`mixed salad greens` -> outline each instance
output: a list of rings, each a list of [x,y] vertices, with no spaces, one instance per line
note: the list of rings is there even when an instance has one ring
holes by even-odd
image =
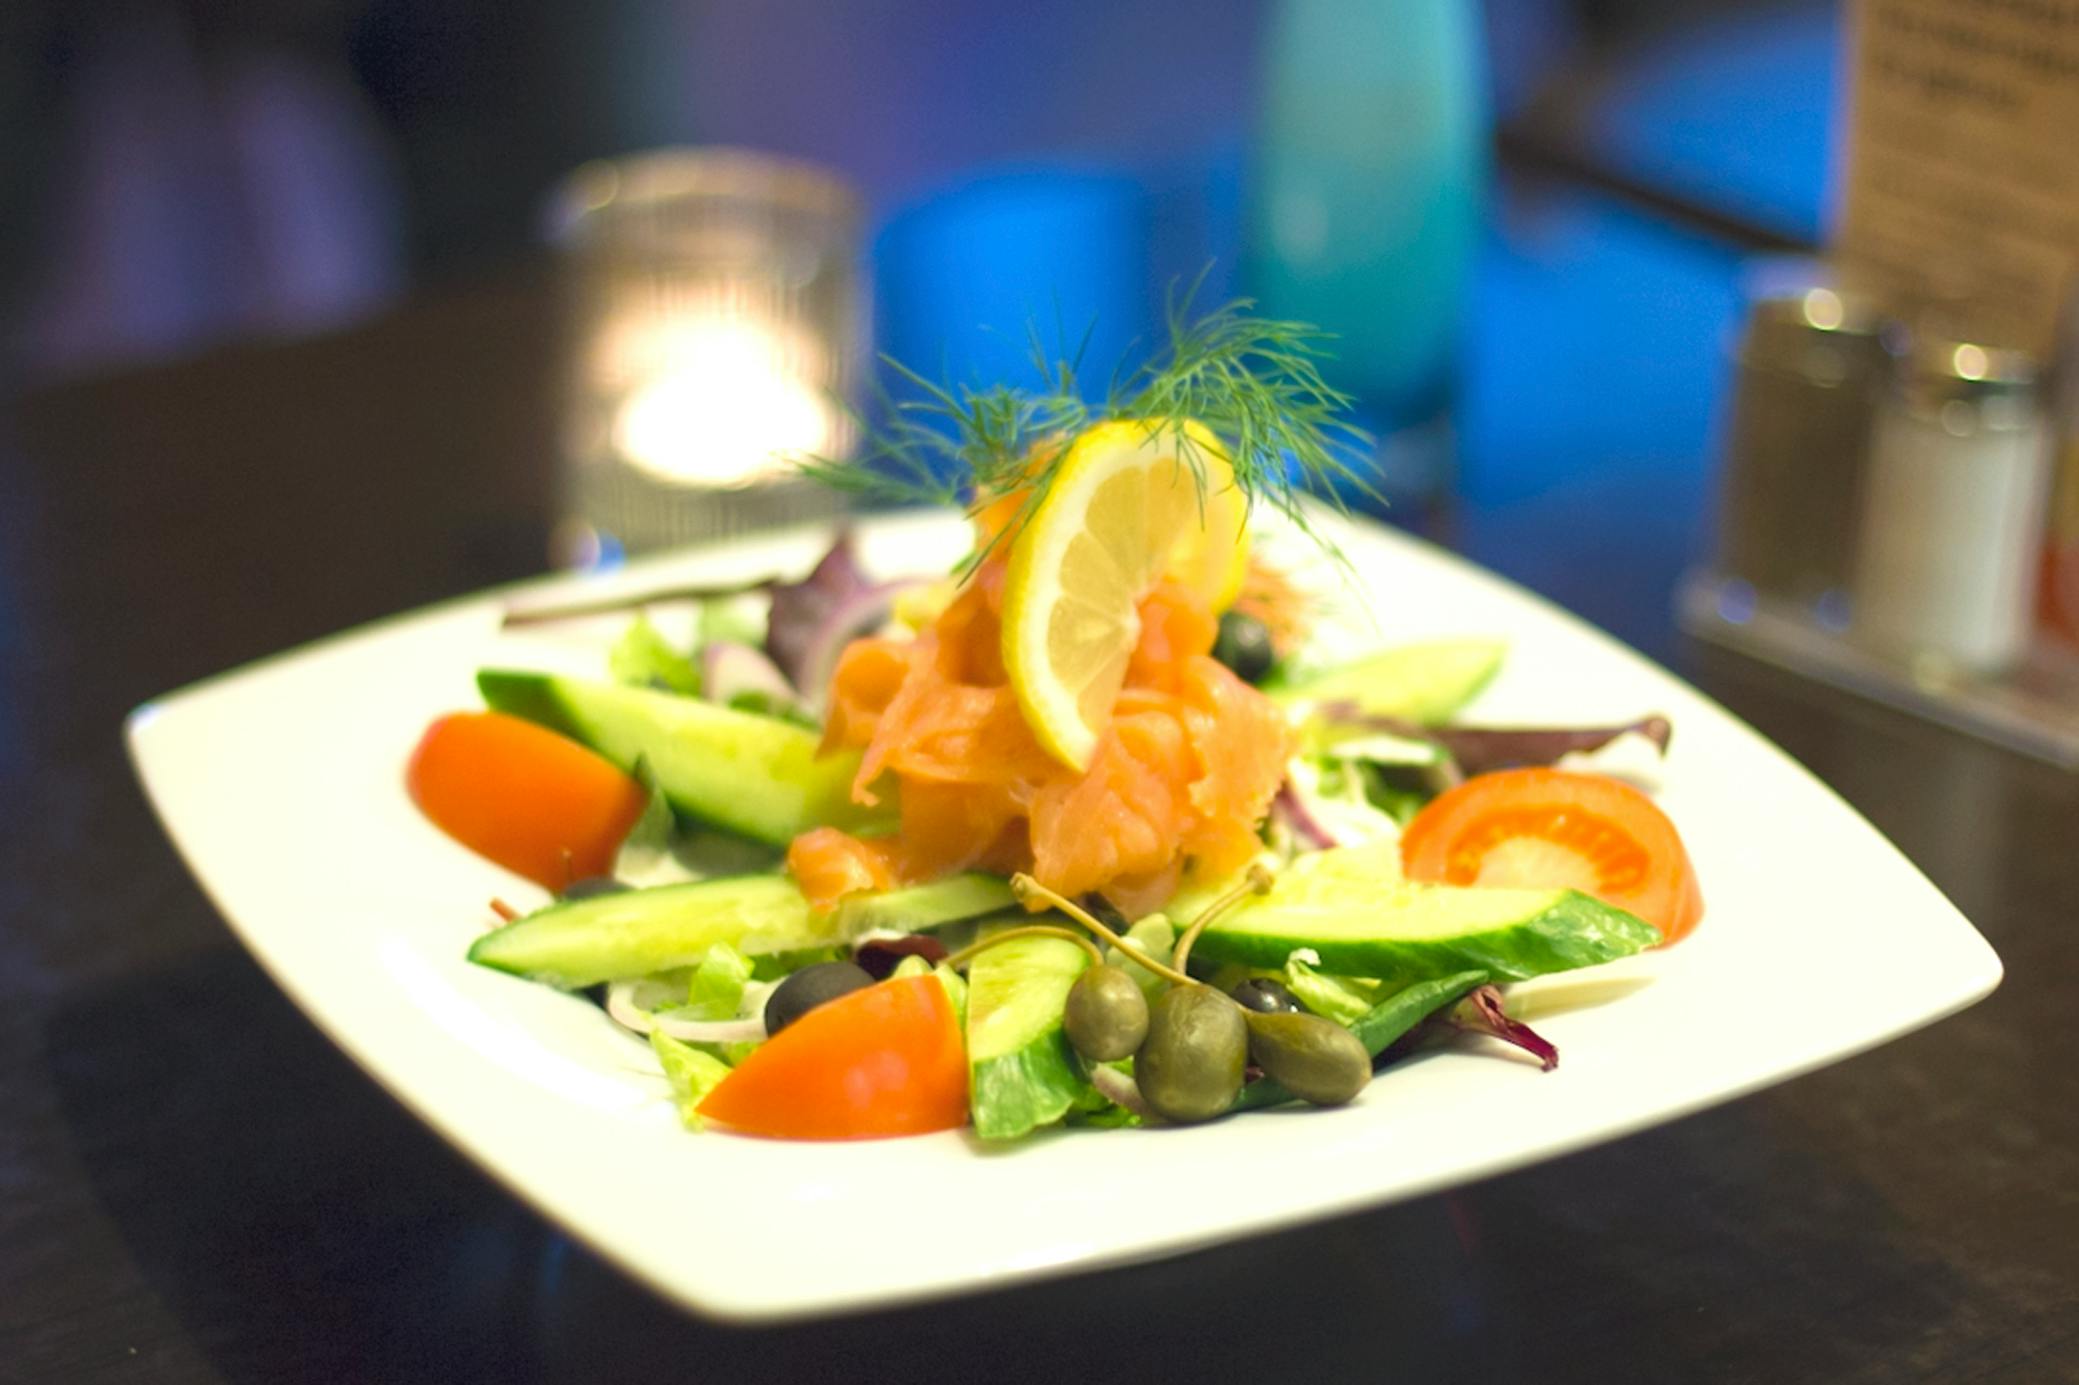
[[[938,395],[973,482],[974,553],[950,577],[888,582],[867,575],[845,533],[807,575],[729,589],[650,594],[698,611],[690,642],[637,615],[606,651],[599,679],[486,668],[477,682],[488,709],[439,718],[413,753],[406,780],[421,810],[452,837],[554,894],[527,913],[493,902],[502,919],[469,952],[478,964],[589,996],[653,1048],[687,1125],[781,1138],[872,1138],[969,1126],[984,1141],[1014,1140],[1046,1127],[1187,1124],[1281,1103],[1344,1104],[1410,1048],[1469,1032],[1500,1038],[1553,1068],[1558,1052],[1509,1011],[1506,984],[1615,960],[1683,937],[1703,907],[1678,833],[1645,793],[1616,778],[1553,764],[1632,735],[1665,751],[1670,727],[1659,717],[1593,728],[1493,728],[1456,723],[1505,655],[1494,640],[1435,640],[1324,668],[1311,650],[1316,600],[1250,544],[1252,502],[1284,507],[1291,460],[1332,458],[1332,395],[1312,371],[1310,338],[1224,310],[1174,336],[1169,355],[1096,412],[1058,393]],[[557,619],[573,609],[534,609],[511,620]]]

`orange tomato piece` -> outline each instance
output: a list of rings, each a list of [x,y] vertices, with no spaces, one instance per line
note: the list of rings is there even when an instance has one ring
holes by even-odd
[[[968,1074],[963,1042],[950,1000],[937,977],[917,976],[882,982],[838,998],[797,1019],[753,1052],[700,1103],[698,1114],[742,1133],[782,1139],[833,1140],[885,1138],[957,1128],[968,1119]]]
[[[647,795],[636,780],[579,743],[524,719],[496,712],[469,712],[440,717],[426,731],[407,765],[406,784],[413,801],[434,824],[468,848],[553,891],[576,880],[609,872],[620,843],[645,807]]]
[[[1475,776],[1432,801],[1406,826],[1401,845],[1405,872],[1413,880],[1464,886],[1577,888],[1656,926],[1665,942],[1674,942],[1694,929],[1703,914],[1702,896],[1690,859],[1672,822],[1643,792],[1610,777],[1544,768],[1524,768]]]

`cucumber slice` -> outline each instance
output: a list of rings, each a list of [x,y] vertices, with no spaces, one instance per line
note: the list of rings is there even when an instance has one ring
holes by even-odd
[[[1500,666],[1507,648],[1504,642],[1491,639],[1448,639],[1409,644],[1382,651],[1352,663],[1270,690],[1272,696],[1282,703],[1342,701],[1355,703],[1364,714],[1393,717],[1424,724],[1437,724],[1450,718],[1486,686]]]
[[[478,672],[478,688],[490,708],[531,720],[579,740],[623,768],[632,771],[638,758],[646,760],[668,802],[680,814],[780,847],[814,826],[829,825],[856,832],[892,825],[889,808],[867,809],[851,802],[850,785],[859,763],[854,751],[820,757],[817,733],[792,723],[670,693],[537,673],[489,669]]]
[[[967,873],[904,889],[849,897],[837,907],[848,937],[879,930],[923,931],[947,923],[1005,911],[1017,903],[1005,879],[982,873]]]
[[[1628,956],[1660,941],[1658,931],[1633,916],[1574,890],[1488,889],[1361,881],[1318,871],[1287,889],[1283,881],[1267,895],[1245,903],[1207,929],[1197,943],[1194,959],[1278,968],[1296,949],[1310,949],[1326,971],[1407,983],[1477,969],[1498,982],[1568,970]]]
[[[929,928],[998,909],[998,890],[1007,898],[1009,888],[994,877],[973,875],[848,900],[824,919],[814,916],[794,880],[782,875],[746,875],[594,896],[553,905],[478,938],[468,956],[479,964],[567,989],[701,964],[716,943],[726,943],[753,957],[829,948],[876,926],[874,919],[900,919],[907,929]]]
[[[1063,1032],[1063,1011],[1069,989],[1089,964],[1088,954],[1075,944],[1053,937],[1015,939],[978,954],[968,971],[967,1032],[971,1090],[971,1118],[977,1135],[984,1140],[1012,1140],[1060,1119],[1087,1096],[1089,1086]]]
[[[795,882],[779,875],[751,875],[599,895],[553,905],[480,937],[469,951],[470,961],[567,989],[700,964],[713,944],[728,943],[750,956],[828,946],[839,940],[834,920],[815,920]]]

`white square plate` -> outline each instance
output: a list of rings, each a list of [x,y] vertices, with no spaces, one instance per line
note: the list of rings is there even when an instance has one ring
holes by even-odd
[[[600,670],[599,631],[500,632],[506,597],[553,598],[568,577],[462,600],[344,634],[167,696],[136,711],[127,729],[132,757],[167,831],[242,941],[317,1025],[420,1117],[547,1215],[664,1294],[710,1316],[754,1320],[826,1313],[1000,1286],[1023,1278],[1151,1257],[1439,1189],[1624,1135],[1835,1061],[1963,1008],[1998,984],[1999,960],[1956,909],[1878,832],[1790,758],[1688,686],[1565,613],[1434,548],[1377,527],[1332,525],[1375,612],[1377,643],[1476,632],[1510,640],[1506,667],[1469,715],[1497,722],[1608,723],[1664,711],[1676,730],[1657,796],[1688,842],[1709,906],[1699,931],[1648,962],[1654,983],[1620,1000],[1539,1021],[1564,1056],[1556,1072],[1489,1054],[1451,1052],[1388,1070],[1348,1109],[1264,1113],[1188,1129],[1072,1132],[986,1152],[963,1133],[855,1144],[791,1144],[681,1131],[649,1054],[588,1003],[465,962],[492,894],[531,906],[540,892],[456,846],[417,815],[402,786],[405,757],[433,715],[477,705],[472,674],[482,664]],[[711,582],[805,569],[825,539],[806,532],[635,566],[621,581],[644,587],[668,576]],[[890,574],[940,570],[961,552],[964,530],[946,518],[872,524],[861,537],[868,566]],[[1092,1188],[1161,1178],[1168,1195],[1155,1201],[1099,1197],[1107,1215],[1090,1217]],[[960,1229],[926,1210],[961,1207]]]

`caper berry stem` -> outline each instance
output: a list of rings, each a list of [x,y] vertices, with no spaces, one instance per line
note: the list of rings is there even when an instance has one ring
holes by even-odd
[[[1030,905],[1034,902],[1056,909],[1102,939],[1129,959],[1149,971],[1179,984],[1199,984],[1180,968],[1160,963],[1123,938],[1076,904],[1021,872],[1011,878],[1010,884],[1014,897],[1022,904]]]
[[[1207,927],[1249,897],[1267,893],[1275,883],[1275,874],[1261,862],[1252,862],[1242,880],[1204,907],[1180,936],[1173,950],[1173,963],[1180,970],[1185,967],[1193,944]]]
[[[1051,925],[1036,924],[1019,926],[979,940],[945,958],[943,965],[956,969],[990,948],[1002,943],[1025,937],[1046,936],[1064,939],[1077,944],[1090,956],[1093,965],[1104,965],[1104,955],[1085,934],[1072,929]]]

